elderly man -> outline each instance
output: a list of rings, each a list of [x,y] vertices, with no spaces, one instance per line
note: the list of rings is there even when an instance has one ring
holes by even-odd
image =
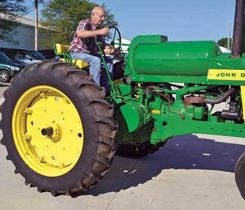
[[[70,46],[69,50],[73,59],[81,59],[86,61],[90,64],[89,71],[90,75],[92,75],[95,82],[100,86],[101,64],[101,60],[98,55],[98,51],[96,43],[96,36],[98,41],[102,41],[104,36],[109,33],[109,28],[105,27],[106,28],[100,28],[100,24],[101,25],[105,18],[105,11],[103,7],[97,6],[92,10],[90,19],[81,20],[78,26],[75,34]],[[111,62],[107,62],[107,66],[111,75],[113,70],[113,65]],[[104,51],[106,54],[110,54],[112,52],[110,48],[105,48]]]

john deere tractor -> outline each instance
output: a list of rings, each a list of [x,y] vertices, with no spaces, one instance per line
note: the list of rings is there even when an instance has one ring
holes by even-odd
[[[5,100],[1,107],[2,118],[1,127],[3,134],[2,143],[8,151],[7,159],[11,160],[15,166],[15,173],[20,173],[25,179],[26,184],[36,186],[39,191],[47,191],[53,194],[65,194],[72,195],[85,191],[97,184],[110,168],[115,152],[124,156],[139,157],[155,152],[174,136],[195,133],[231,136],[238,137],[245,137],[245,37],[244,0],[237,0],[236,9],[232,53],[222,53],[215,41],[207,41],[169,42],[166,36],[156,35],[137,36],[132,40],[124,64],[124,74],[120,81],[113,81],[106,67],[104,71],[110,86],[110,95],[106,94],[105,89],[95,83],[89,73],[75,66],[73,61],[69,61],[69,56],[65,53],[66,62],[60,62],[52,61],[35,64],[25,69],[12,80],[11,85],[4,93]],[[239,159],[236,170],[236,181],[241,194],[245,199],[245,152]],[[110,42],[112,46],[120,46],[122,42],[118,39]],[[215,106],[223,102],[227,102],[228,106],[224,109]],[[99,42],[98,46],[103,63],[104,57]],[[113,35],[112,38],[121,37]]]

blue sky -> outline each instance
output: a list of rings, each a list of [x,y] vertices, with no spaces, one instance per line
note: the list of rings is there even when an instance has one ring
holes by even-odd
[[[130,40],[138,35],[149,34],[156,34],[167,35],[170,41],[183,40],[212,40],[216,41],[221,38],[228,36],[228,24],[230,24],[231,30],[231,36],[232,34],[233,22],[234,16],[235,0],[149,0],[92,0],[92,2],[100,4],[105,3],[114,15],[116,20],[119,24],[119,28],[123,37]]]
[[[131,39],[137,35],[146,34],[160,34],[167,35],[170,40],[214,40],[216,41],[222,37],[228,36],[228,22],[231,26],[231,35],[232,33],[234,14],[235,0],[149,0],[104,0],[93,0],[93,2],[100,4],[105,3],[114,15],[119,24],[119,28],[124,38]]]

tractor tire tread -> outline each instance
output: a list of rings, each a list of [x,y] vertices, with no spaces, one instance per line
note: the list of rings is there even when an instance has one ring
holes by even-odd
[[[25,169],[21,168],[16,160],[17,154],[12,153],[6,138],[4,131],[1,142],[6,147],[8,152],[7,159],[9,159],[15,164],[15,172],[21,174],[25,179],[25,183],[37,187],[37,190],[41,192],[51,192],[52,195],[64,194],[72,196],[77,193],[81,193],[98,183],[110,167],[116,149],[115,142],[115,138],[117,130],[116,124],[113,118],[114,110],[112,106],[105,100],[105,90],[93,82],[92,77],[87,75],[87,73],[80,70],[68,63],[48,62],[42,62],[31,66],[24,69],[16,78],[12,80],[12,84],[4,93],[5,100],[1,107],[2,116],[6,112],[10,98],[14,93],[15,89],[17,88],[29,79],[35,74],[35,78],[42,77],[47,74],[52,74],[52,77],[58,81],[63,80],[63,84],[77,90],[73,92],[75,96],[84,102],[84,106],[89,107],[91,113],[87,114],[94,119],[94,126],[98,135],[97,140],[91,143],[91,147],[95,148],[95,152],[88,153],[93,156],[88,158],[89,166],[89,170],[80,175],[82,177],[74,177],[74,182],[65,188],[56,189],[60,187],[44,187],[38,183],[35,183],[30,179],[26,175]],[[1,122],[1,129],[7,130],[6,129],[2,122],[7,116],[3,116]],[[85,98],[88,100],[83,100]]]

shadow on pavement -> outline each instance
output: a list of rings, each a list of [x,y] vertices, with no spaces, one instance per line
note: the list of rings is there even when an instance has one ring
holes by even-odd
[[[185,136],[181,136],[170,139],[164,147],[154,154],[141,159],[123,158],[125,157],[116,156],[109,172],[94,188],[88,191],[88,194],[96,196],[100,194],[111,192],[116,192],[130,188],[146,182],[159,175],[164,169],[191,169],[214,170],[228,172],[234,172],[236,162],[241,153],[245,151],[245,145],[241,145],[229,143],[216,142],[213,140],[199,138],[193,135],[187,135]]]

